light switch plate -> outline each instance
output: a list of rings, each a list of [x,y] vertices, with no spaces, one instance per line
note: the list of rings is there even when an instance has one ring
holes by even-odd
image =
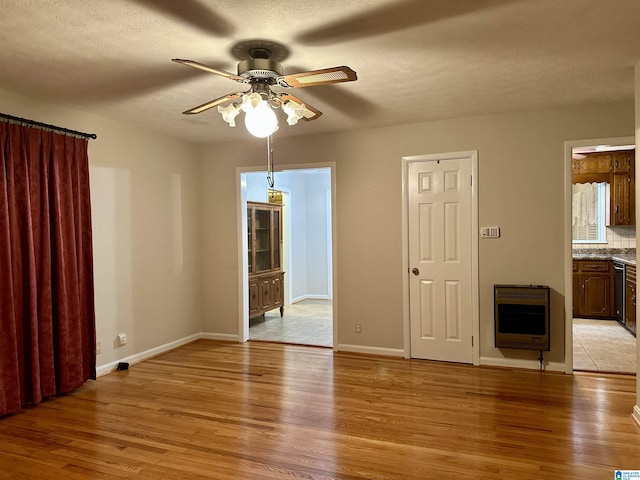
[[[481,227],[480,232],[481,239],[482,238],[499,238],[500,236],[500,227],[496,226],[492,226],[494,227]]]

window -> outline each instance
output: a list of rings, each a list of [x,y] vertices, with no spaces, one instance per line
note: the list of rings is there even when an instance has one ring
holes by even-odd
[[[605,226],[609,223],[609,210],[607,207],[609,204],[609,184],[605,182],[597,183],[573,184],[572,189],[572,235],[573,243],[606,243],[606,230]]]

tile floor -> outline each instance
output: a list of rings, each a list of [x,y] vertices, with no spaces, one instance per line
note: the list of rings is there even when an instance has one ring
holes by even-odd
[[[275,341],[279,342],[329,347],[333,346],[332,300],[307,299],[285,307],[284,316],[280,317],[279,310],[274,310],[266,313],[263,319],[259,317],[250,321],[249,340]]]
[[[636,373],[636,338],[616,321],[611,320],[573,319],[573,330],[574,340],[573,344],[574,352],[573,357],[575,370],[616,372],[617,373]]]

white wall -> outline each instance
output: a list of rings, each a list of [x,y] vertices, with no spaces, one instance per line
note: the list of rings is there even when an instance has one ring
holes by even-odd
[[[98,138],[89,142],[90,175],[91,183],[97,340],[101,345],[102,352],[97,358],[98,367],[201,332],[201,299],[199,257],[199,229],[200,213],[197,148],[191,144],[98,116],[6,91],[0,90],[2,112],[64,127],[97,134]],[[114,338],[121,332],[127,334],[129,344],[118,349]]]
[[[328,285],[328,276],[330,272],[327,267],[327,237],[327,216],[331,214],[327,210],[326,193],[331,187],[331,180],[330,169],[325,169],[314,174],[307,174],[305,178],[307,197],[306,207],[307,227],[307,294],[312,297],[329,298]]]
[[[248,172],[244,174],[246,183],[246,201],[264,202],[268,202],[268,187],[266,179],[266,172]]]
[[[479,150],[479,226],[498,225],[503,230],[501,239],[479,242],[480,352],[483,357],[535,360],[537,352],[494,349],[493,343],[493,285],[497,283],[523,283],[546,284],[551,287],[551,352],[544,357],[555,364],[564,363],[564,141],[569,140],[631,135],[634,130],[634,102],[611,103],[525,111],[455,119],[349,132],[280,138],[277,147],[278,165],[318,164],[329,158],[336,162],[337,284],[338,343],[403,350],[403,275],[407,274],[402,268],[402,203],[401,160],[403,156],[457,151]],[[227,229],[217,237],[218,247],[203,250],[204,286],[213,295],[204,301],[204,331],[237,334],[238,326],[237,256],[235,167],[251,167],[263,164],[261,143],[244,141],[202,146],[202,182],[209,187],[202,195],[202,209],[214,211],[202,224],[205,239],[214,237],[219,224]],[[354,334],[354,323],[362,323],[362,334]]]

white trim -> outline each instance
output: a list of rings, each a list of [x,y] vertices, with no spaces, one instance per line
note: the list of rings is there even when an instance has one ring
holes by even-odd
[[[402,157],[402,234],[403,264],[402,268],[403,274],[403,294],[404,358],[411,358],[411,350],[409,298],[409,252],[408,191],[407,187],[409,163],[415,162],[469,158],[471,163],[471,174],[472,178],[471,193],[471,288],[472,306],[472,334],[474,339],[472,349],[473,365],[480,365],[480,326],[479,303],[479,259],[478,234],[478,150]]]
[[[216,340],[233,342],[244,343],[240,341],[239,335],[231,334],[216,333],[208,332],[203,332],[199,335],[201,339],[212,340]]]
[[[238,253],[238,291],[243,293],[239,296],[239,342],[246,342],[249,338],[248,298],[248,266],[246,238],[244,234],[246,230],[246,189],[241,182],[243,173],[264,171],[264,167],[236,167],[237,201],[238,235],[238,243],[241,247]],[[332,311],[333,331],[333,340],[334,350],[337,343],[338,326],[337,303],[337,232],[336,195],[336,162],[322,162],[320,163],[298,164],[280,165],[276,166],[276,172],[296,170],[311,170],[319,168],[329,168],[331,176],[331,192],[332,198],[331,207],[332,231],[333,267],[332,271],[333,297]]]
[[[239,303],[238,307],[239,317],[238,337],[240,342],[246,342],[249,337],[249,331],[248,318],[249,312],[247,299],[249,298],[248,287],[248,241],[246,233],[247,231],[247,222],[246,211],[247,207],[246,192],[246,180],[243,184],[243,173],[253,169],[244,169],[237,166],[236,171],[237,201],[237,238],[239,247],[238,251],[237,264],[239,271],[237,276],[238,280],[238,299]]]
[[[338,342],[338,330],[337,289],[338,285],[337,278],[338,253],[337,242],[338,234],[337,211],[336,194],[337,196],[336,173],[336,166],[335,162],[331,162],[330,174],[331,176],[331,222],[332,231],[331,235],[332,245],[332,292],[329,293],[332,300],[332,315],[333,327],[332,342],[335,351]]]
[[[291,233],[291,188],[278,187],[278,190],[282,191],[284,195],[283,199],[282,220],[283,227],[282,236],[283,240],[282,263],[282,268],[285,273],[285,293],[284,304],[285,306],[292,303],[291,298],[292,287],[294,280],[292,276],[291,266],[292,262],[291,251],[292,240]],[[286,248],[284,248],[286,243]]]
[[[389,348],[368,346],[348,344],[340,344],[333,350],[335,351],[358,353],[383,356],[404,357],[404,349],[395,349]]]
[[[327,266],[327,297],[330,299],[333,292],[333,287],[332,285],[333,277],[332,273],[333,269],[332,255],[333,257],[332,226],[332,214],[331,187],[325,191],[325,211],[327,212],[326,225],[326,244]]]
[[[126,362],[130,364],[134,364],[166,352],[181,346],[195,341],[203,337],[201,333],[197,333],[178,340],[173,341],[127,357],[102,365],[96,367],[96,374],[98,378],[115,370],[119,362]]]
[[[598,145],[626,145],[635,144],[635,136],[619,137],[568,141],[564,142],[564,256],[564,268],[565,278],[564,287],[565,309],[564,313],[565,323],[565,338],[564,373],[573,374],[573,279],[572,232],[571,224],[572,206],[572,148],[577,147],[584,147]]]
[[[632,417],[639,427],[640,427],[640,407],[639,405],[635,405],[633,409],[632,416]]]
[[[540,364],[538,360],[524,359],[503,358],[487,357],[480,357],[480,365],[487,366],[491,366],[511,368],[517,368],[535,370],[540,370]],[[563,363],[555,362],[546,362],[545,360],[544,371],[559,372],[564,372],[565,365]]]
[[[330,300],[330,299],[329,295],[322,295],[306,294],[291,299],[291,304],[292,304],[309,299]]]

